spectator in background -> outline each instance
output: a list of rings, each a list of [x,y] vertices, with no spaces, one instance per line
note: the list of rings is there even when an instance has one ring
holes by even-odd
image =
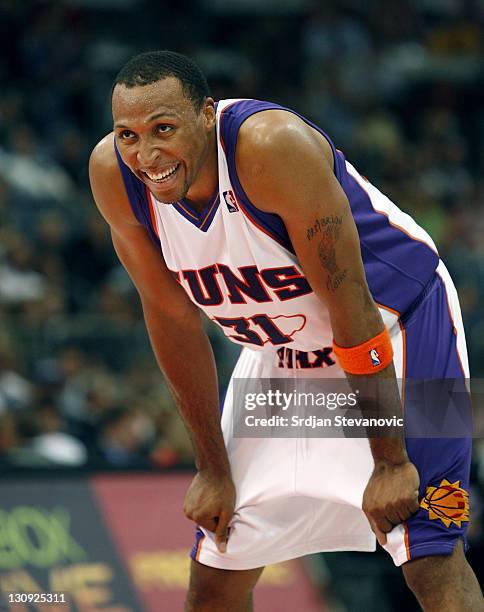
[[[21,305],[26,302],[38,300],[44,296],[46,291],[46,280],[36,269],[32,248],[30,243],[19,235],[12,234],[8,237],[8,241],[4,261],[0,266],[0,302],[10,305]]]
[[[352,1],[302,8],[291,16],[290,37],[286,18],[246,14],[243,20],[210,11],[210,3],[199,13],[184,10],[173,14],[170,24],[141,18],[136,2],[112,9],[44,2],[31,4],[8,0],[0,5],[0,86],[0,237],[5,250],[0,253],[0,320],[3,330],[14,339],[4,356],[4,375],[26,381],[33,395],[45,393],[45,382],[36,379],[35,365],[48,358],[58,371],[56,402],[65,418],[109,409],[120,400],[100,399],[86,380],[109,380],[106,386],[129,393],[126,378],[134,364],[147,358],[147,342],[133,308],[132,293],[114,259],[109,236],[103,223],[91,212],[86,177],[86,152],[94,144],[88,140],[109,124],[107,93],[116,67],[137,49],[158,45],[160,34],[169,46],[191,45],[222,97],[229,90],[241,96],[262,97],[267,82],[281,103],[291,105],[329,129],[354,162],[377,181],[434,235],[461,293],[473,375],[484,373],[483,328],[479,307],[483,298],[483,185],[478,181],[482,166],[482,112],[474,92],[479,84],[479,60],[483,42],[478,32],[481,20],[476,3],[449,3],[375,2],[368,8]],[[154,410],[148,410],[159,437],[159,448],[171,448],[167,437],[177,439],[183,449],[183,437],[172,431],[170,401],[164,399],[159,423]],[[137,28],[126,42],[110,18],[111,10],[123,11],[124,19],[136,18]],[[227,378],[232,358],[214,334],[213,341],[224,383]],[[158,379],[146,384],[143,391],[153,404],[165,393]],[[89,355],[96,353],[101,361],[96,375]],[[52,358],[61,347],[69,345],[66,355]],[[271,55],[259,56],[270,40]],[[368,149],[379,151],[370,158]]]
[[[48,156],[45,150],[43,151],[35,135],[27,124],[14,124],[10,129],[10,141],[8,150],[0,148],[0,171],[4,178],[15,188],[22,192],[35,202],[51,202],[59,204],[66,203],[74,196],[74,185],[68,175],[56,161]],[[32,213],[35,214],[36,210],[32,208]]]
[[[149,467],[151,463],[146,453],[154,433],[152,424],[145,414],[125,408],[117,407],[107,412],[100,421],[98,430],[97,447],[101,458],[118,467],[132,466],[137,467]]]
[[[68,432],[68,426],[56,406],[51,402],[38,405],[33,412],[36,433],[29,444],[29,448],[32,453],[56,465],[69,466],[81,466],[85,464],[87,460],[87,449],[81,441]]]
[[[87,184],[87,154],[94,134],[111,129],[108,93],[116,68],[133,53],[158,46],[161,38],[165,45],[198,57],[220,99],[229,94],[263,99],[267,82],[279,102],[293,107],[327,129],[354,162],[433,235],[459,289],[473,377],[484,376],[484,325],[481,305],[484,299],[484,209],[482,104],[478,94],[482,78],[482,16],[478,2],[421,2],[378,0],[368,4],[347,0],[316,3],[305,13],[303,1],[287,20],[282,2],[277,7],[279,15],[224,15],[224,2],[212,13],[210,2],[174,10],[166,23],[153,0],[144,0],[142,12],[138,1],[98,6],[94,3],[24,2],[4,0],[0,5],[0,256],[0,374],[0,462],[51,463],[25,451],[34,436],[57,436],[54,424],[58,419],[63,433],[71,433],[93,454],[103,415],[121,404],[148,416],[155,434],[147,443],[153,462],[162,467],[191,462],[190,446],[150,354],[143,326],[134,324],[133,293],[122,270],[114,261],[110,239],[103,223],[93,214]],[[346,558],[330,569],[337,572],[347,607],[356,612],[365,611],[365,595],[383,585],[372,584],[361,559],[354,569]],[[393,587],[371,601],[374,608],[411,611],[411,602],[400,600],[393,578],[385,573],[385,584]],[[224,389],[234,358],[216,334],[211,336]],[[484,483],[484,450],[477,440],[474,505]],[[32,429],[33,404],[47,407],[40,421],[52,423],[52,431],[39,434]],[[470,554],[478,559],[483,532],[474,535]],[[125,36],[119,36],[119,18],[137,25]],[[110,466],[110,456],[96,454],[103,466]],[[347,583],[349,567],[355,582]],[[367,153],[378,148],[378,156]]]

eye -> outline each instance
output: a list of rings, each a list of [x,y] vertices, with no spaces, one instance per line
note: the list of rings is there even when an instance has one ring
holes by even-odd
[[[119,137],[123,140],[129,139],[134,137],[135,136],[133,132],[129,130],[125,129],[124,129],[119,132]]]
[[[158,132],[163,133],[167,133],[173,130],[174,129],[173,126],[165,124],[161,124],[157,126],[157,128]]]

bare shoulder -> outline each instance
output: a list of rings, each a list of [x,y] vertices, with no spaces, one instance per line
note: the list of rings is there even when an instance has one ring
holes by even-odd
[[[306,177],[316,172],[321,175],[325,172],[332,174],[333,156],[330,144],[323,135],[295,114],[284,110],[267,110],[250,116],[242,125],[239,131],[236,153],[237,172],[244,188],[249,196],[253,195],[257,203],[262,209],[270,211],[264,204],[264,200],[271,200],[270,195],[274,195],[271,201],[280,200],[276,183],[281,187],[289,182],[293,184],[304,185]],[[264,194],[270,197],[265,198]]]
[[[91,154],[89,162],[89,175],[93,197],[98,208],[108,223],[112,226],[117,226],[121,224],[137,225],[138,224],[132,212],[124,185],[114,148],[114,134],[110,133],[103,138],[94,148]]]
[[[118,166],[114,148],[114,134],[111,132],[104,137],[97,143],[92,152],[89,161],[90,171],[98,174],[111,173],[112,177]]]
[[[252,114],[240,127],[237,144],[237,151],[263,154],[267,152],[273,155],[281,150],[290,151],[294,146],[315,149],[332,161],[332,153],[330,144],[323,135],[294,113],[284,110],[274,109]]]

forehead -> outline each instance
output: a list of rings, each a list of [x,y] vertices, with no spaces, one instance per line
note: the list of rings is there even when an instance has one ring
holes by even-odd
[[[112,110],[115,123],[125,123],[136,121],[148,121],[151,116],[162,114],[173,115],[182,119],[195,113],[193,102],[187,96],[179,80],[175,77],[168,77],[148,85],[129,87],[119,84],[114,87],[112,99]]]

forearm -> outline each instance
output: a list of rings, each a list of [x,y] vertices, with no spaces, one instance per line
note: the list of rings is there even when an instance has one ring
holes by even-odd
[[[158,363],[165,376],[193,445],[197,469],[226,474],[231,472],[221,429],[217,377],[213,352],[208,338],[202,327],[201,321],[197,321],[192,317],[188,320],[166,320],[161,312],[144,303],[143,307],[146,325],[152,346]]]
[[[403,408],[399,392],[393,362],[388,367],[376,374],[369,376],[355,376],[346,372],[346,376],[353,390],[358,390],[360,397],[364,396],[363,400],[358,403],[364,418],[382,418],[390,420],[394,417],[401,418],[403,414]],[[369,442],[375,463],[384,462],[395,464],[401,464],[408,461],[405,445],[403,428],[393,428],[385,427],[380,437],[369,434]]]
[[[379,372],[363,376],[355,375],[345,372],[346,376],[354,390],[358,389],[360,398],[359,404],[363,417],[392,419],[392,417],[401,418],[403,414],[403,408],[398,387],[393,361],[384,369]],[[354,346],[360,344],[381,333],[385,327],[379,311],[366,286],[360,285],[353,295],[352,303],[358,303],[360,315],[357,319],[349,315],[345,316],[344,309],[339,309],[332,315],[332,322],[335,340],[340,346]],[[373,436],[369,433],[369,441],[375,463],[384,462],[399,464],[409,461],[405,448],[403,428],[391,428],[386,427],[380,436]]]

